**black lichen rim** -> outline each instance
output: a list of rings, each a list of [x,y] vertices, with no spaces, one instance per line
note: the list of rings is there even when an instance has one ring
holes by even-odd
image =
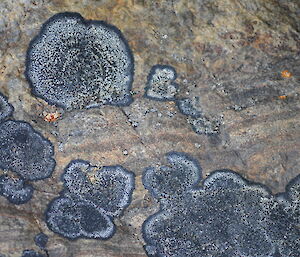
[[[130,79],[128,82],[128,86],[126,92],[126,94],[121,102],[115,103],[108,102],[102,105],[109,105],[113,106],[122,107],[129,106],[134,100],[131,93],[132,89],[132,85],[134,80],[134,74],[135,70],[134,63],[134,58],[133,53],[130,47],[128,42],[120,30],[116,26],[109,24],[104,21],[98,20],[88,20],[83,18],[80,13],[72,12],[63,12],[54,15],[47,20],[42,26],[39,32],[30,42],[26,53],[25,66],[25,70],[24,74],[26,79],[28,82],[31,89],[32,94],[46,101],[48,104],[57,106],[66,109],[64,105],[48,99],[44,96],[36,92],[35,88],[30,78],[29,73],[29,67],[31,62],[30,53],[33,46],[37,41],[41,39],[42,36],[46,30],[48,25],[57,20],[63,18],[73,18],[77,19],[86,26],[92,25],[103,26],[108,29],[116,33],[121,42],[124,44],[127,55],[130,60],[130,63],[128,68],[128,72]],[[100,106],[96,104],[89,107],[84,107],[88,109],[93,108],[97,108]]]

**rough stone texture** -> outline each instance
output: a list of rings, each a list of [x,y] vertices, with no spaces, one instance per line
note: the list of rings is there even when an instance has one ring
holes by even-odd
[[[274,193],[282,191],[289,180],[299,174],[300,154],[299,149],[300,141],[299,88],[300,42],[300,4],[298,0],[218,0],[214,1],[182,0],[167,1],[123,0],[42,0],[1,0],[0,5],[0,90],[15,108],[14,119],[26,121],[52,141],[55,147],[56,168],[51,178],[34,183],[35,192],[31,201],[21,206],[10,205],[4,198],[0,198],[0,256],[19,257],[25,248],[40,251],[34,243],[34,236],[41,231],[49,236],[47,247],[49,256],[74,257],[102,256],[107,257],[127,256],[136,257],[145,256],[141,234],[141,225],[146,218],[157,210],[158,205],[142,186],[141,175],[143,168],[160,164],[166,152],[175,151],[191,153],[201,162],[204,171],[226,168],[235,170],[248,179],[266,184]],[[80,12],[84,18],[103,20],[118,27],[128,41],[135,57],[134,101],[130,106],[121,108],[109,106],[98,109],[64,112],[31,95],[30,88],[24,76],[26,51],[30,41],[38,32],[42,23],[54,14],[63,11]],[[86,240],[68,241],[49,231],[44,222],[43,214],[49,201],[58,195],[62,188],[60,176],[69,161],[78,158],[87,160],[97,165],[120,165],[136,173],[136,189],[133,195],[133,202],[126,210],[123,217],[115,220],[117,232],[109,241]],[[157,63],[173,66],[177,72],[180,91],[177,96],[181,98],[199,96],[202,110],[206,118],[221,121],[220,133],[216,135],[199,135],[193,131],[185,116],[179,113],[174,102],[158,102],[143,98],[145,84],[149,70]],[[48,113],[60,113],[58,121],[48,122],[43,119]],[[283,70],[288,70],[293,76],[281,76]]]

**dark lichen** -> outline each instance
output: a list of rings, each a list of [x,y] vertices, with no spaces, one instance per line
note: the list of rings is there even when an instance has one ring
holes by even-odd
[[[284,208],[282,204],[267,188],[262,185],[249,182],[233,171],[227,170],[214,171],[202,182],[202,186],[195,184],[198,179],[190,178],[190,182],[176,183],[166,183],[166,180],[179,181],[189,173],[187,169],[172,171],[174,178],[170,178],[170,169],[161,168],[157,169],[152,168],[145,171],[143,184],[149,189],[153,196],[161,202],[161,210],[150,217],[143,223],[143,236],[147,244],[144,248],[149,256],[205,256],[236,257],[240,256],[251,257],[277,257],[300,256],[300,231],[295,221],[286,213],[290,211]],[[289,185],[287,192],[299,192],[299,182],[295,182]],[[170,198],[172,192],[180,192],[180,197]],[[190,157],[186,156],[184,163],[191,161]],[[201,170],[198,168],[198,177],[201,178]],[[158,176],[154,184],[151,178]],[[299,217],[299,213],[292,214]],[[171,168],[176,170],[176,165]],[[178,154],[181,158],[183,154]]]
[[[49,228],[53,231],[69,239],[86,238],[107,239],[113,236],[115,229],[113,222],[113,218],[121,215],[123,210],[129,205],[134,187],[134,174],[126,170],[120,166],[110,166],[98,168],[83,160],[73,160],[66,168],[62,176],[64,187],[60,197],[53,200],[49,205],[46,215],[46,221]]]
[[[291,180],[287,186],[286,187],[286,192],[278,195],[278,198],[281,202],[290,218],[292,218],[296,224],[300,227],[300,175],[298,175],[298,176]]]
[[[129,47],[125,39],[122,34],[117,28],[102,21],[85,20],[80,14],[67,12],[57,14],[52,17],[43,25],[39,35],[31,41],[27,54],[26,65],[26,76],[32,88],[33,94],[44,99],[49,103],[65,108],[75,109],[76,108],[100,106],[105,104],[122,106],[128,105],[133,101],[130,92],[133,80],[134,67],[133,64],[133,56]]]
[[[14,110],[13,106],[10,104],[9,103],[6,97],[0,93],[0,122],[4,121],[7,117],[11,116]]]
[[[188,121],[192,126],[193,130],[198,134],[202,134],[209,135],[219,134],[220,132],[221,121],[219,119],[213,118],[209,118],[205,116],[200,117],[195,119],[188,119]]]
[[[37,251],[31,250],[24,250],[22,256],[20,257],[47,257],[43,254],[35,252]]]
[[[62,177],[65,187],[65,194],[82,199],[86,199],[94,203],[98,206],[105,210],[106,213],[111,216],[116,216],[120,215],[123,209],[127,207],[131,200],[132,192],[134,188],[134,174],[119,166],[105,166],[100,169],[96,167],[91,166],[88,162],[80,160],[75,160],[68,165]]]
[[[178,99],[176,102],[178,108],[181,113],[187,116],[189,116],[193,118],[198,118],[202,116],[202,110],[200,104],[199,97],[195,97],[191,99],[189,98]]]
[[[31,125],[25,122],[8,120],[0,124],[0,169],[7,169],[15,172],[25,180],[37,180],[49,177],[53,172],[55,165],[55,161],[52,157],[54,153],[53,146],[50,141],[44,138],[43,136],[33,129]]]
[[[146,168],[143,177],[143,183],[146,189],[150,191],[154,197],[159,199],[168,201],[176,196],[181,195],[182,193],[198,184],[201,178],[201,168],[197,161],[183,153],[171,152],[167,154],[168,166],[161,166],[160,168],[156,169],[152,167]]]
[[[38,234],[34,237],[35,244],[42,249],[45,249],[48,241],[48,236],[42,232]]]
[[[22,256],[20,257],[47,257],[43,254],[35,252],[37,251],[31,250],[24,250]]]
[[[174,82],[177,77],[176,71],[175,70],[172,66],[164,65],[154,65],[151,69],[151,70],[147,78],[147,84],[145,88],[145,97],[153,100],[162,101],[171,101],[175,100],[175,96],[178,90],[178,86],[179,85]]]
[[[32,198],[33,192],[33,188],[32,186],[25,183],[23,179],[15,178],[11,178],[7,175],[1,175],[0,178],[0,195],[6,197],[9,202],[17,205],[26,203],[27,202]]]
[[[46,213],[46,221],[48,226],[52,231],[61,235],[69,239],[85,238],[106,239],[110,238],[115,233],[115,227],[110,217],[106,215],[104,211],[93,203],[86,201],[76,200],[64,197],[60,197],[53,200],[50,204],[48,209]]]
[[[180,112],[188,117],[186,122],[190,123],[194,131],[198,134],[204,134],[208,135],[219,134],[220,130],[221,123],[220,119],[213,118],[209,118],[205,115],[204,114],[201,108],[200,103],[199,97],[193,97],[192,99],[188,98],[185,98],[176,100],[176,104]]]

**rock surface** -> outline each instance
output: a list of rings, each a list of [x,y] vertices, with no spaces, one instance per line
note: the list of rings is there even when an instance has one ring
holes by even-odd
[[[0,197],[0,257],[19,257],[25,249],[40,251],[34,242],[34,236],[41,231],[50,237],[47,246],[47,256],[74,257],[102,256],[107,257],[137,257],[146,256],[143,247],[144,243],[141,234],[141,225],[150,214],[157,211],[158,205],[144,188],[141,181],[142,172],[145,167],[159,165],[163,162],[165,153],[172,151],[187,152],[200,162],[205,176],[212,170],[225,168],[234,170],[250,180],[265,184],[275,193],[283,191],[286,184],[299,173],[300,157],[300,129],[299,95],[300,91],[300,4],[298,0],[218,0],[214,1],[180,0],[171,1],[121,0],[42,0],[1,0],[0,5],[0,92],[8,97],[15,110],[13,118],[17,120],[25,120],[52,142],[55,149],[56,168],[51,178],[33,183],[35,191],[32,200],[23,205],[16,206],[9,203],[4,197]],[[66,11],[79,12],[86,19],[104,20],[120,29],[131,47],[135,61],[135,75],[132,89],[134,101],[129,107],[106,106],[97,109],[66,111],[49,105],[44,101],[33,96],[24,75],[26,51],[30,41],[38,32],[42,24],[55,13]],[[115,220],[117,231],[111,239],[106,241],[80,239],[75,241],[69,241],[50,231],[44,223],[44,212],[49,202],[59,194],[63,187],[60,177],[65,166],[73,159],[85,159],[99,166],[120,165],[136,174],[136,187],[131,205],[126,209],[123,216]],[[202,111],[207,120],[220,121],[219,134],[206,135],[194,132],[187,117],[179,112],[174,102],[157,102],[143,97],[147,76],[152,66],[157,64],[170,65],[177,70],[179,89],[178,98],[199,97]],[[55,119],[46,118],[50,114],[55,114]]]

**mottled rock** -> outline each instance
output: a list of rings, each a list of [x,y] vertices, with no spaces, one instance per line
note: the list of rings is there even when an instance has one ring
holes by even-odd
[[[0,5],[0,90],[15,108],[13,117],[17,120],[24,120],[53,142],[57,166],[50,179],[34,182],[35,194],[27,204],[12,206],[4,197],[0,197],[0,252],[7,257],[20,257],[24,248],[39,251],[32,238],[41,231],[50,236],[47,246],[50,256],[68,257],[109,256],[140,257],[145,255],[141,233],[141,225],[149,215],[157,211],[158,205],[142,186],[141,179],[142,171],[145,167],[158,165],[165,153],[172,151],[192,153],[201,163],[205,176],[212,170],[227,168],[234,170],[248,179],[265,184],[275,193],[284,191],[287,183],[299,173],[300,158],[299,145],[299,92],[299,77],[300,25],[299,16],[300,4],[298,0],[252,0],[203,0],[150,1],[138,0],[131,1],[103,0],[80,1],[72,0],[1,0]],[[132,87],[133,102],[128,107],[103,106],[99,109],[64,111],[31,94],[31,89],[24,76],[26,53],[30,42],[39,32],[42,25],[53,15],[66,11],[79,13],[87,20],[102,20],[118,28],[127,40],[135,58],[135,75]],[[71,159],[85,159],[98,166],[119,164],[136,174],[136,189],[133,195],[132,203],[116,221],[116,234],[109,240],[103,241],[79,239],[71,242],[50,231],[45,224],[43,214],[52,198],[56,198],[63,187],[59,177]],[[147,76],[152,66],[158,63],[175,67],[178,76],[176,81],[180,86],[177,95],[178,99],[199,97],[202,114],[210,121],[215,119],[222,122],[218,134],[207,135],[194,132],[185,115],[181,114],[174,102],[157,102],[143,97]],[[60,118],[52,122],[44,120],[47,113],[60,113]],[[291,76],[282,76],[282,71],[289,71]]]

